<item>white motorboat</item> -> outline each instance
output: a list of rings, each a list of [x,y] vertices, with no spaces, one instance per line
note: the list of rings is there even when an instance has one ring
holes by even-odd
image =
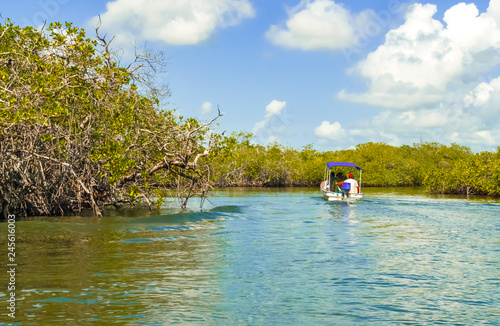
[[[363,198],[363,194],[361,191],[361,168],[352,163],[342,162],[329,162],[326,164],[324,181],[320,184],[321,191],[325,200],[332,201],[358,200]],[[344,170],[353,170],[353,174],[349,174],[349,178],[345,178],[342,171],[337,171],[341,169]]]

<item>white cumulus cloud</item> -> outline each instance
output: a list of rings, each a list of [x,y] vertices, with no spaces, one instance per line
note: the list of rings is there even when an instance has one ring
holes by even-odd
[[[345,138],[346,134],[346,131],[344,130],[339,122],[335,122],[331,123],[328,121],[322,121],[321,125],[315,128],[315,135],[320,138],[322,139],[335,140],[339,140]]]
[[[470,93],[466,95],[464,100],[466,105],[478,106],[486,104],[496,95],[500,94],[500,77],[494,79],[489,83],[482,82],[473,89]]]
[[[418,3],[409,7],[404,24],[388,32],[384,43],[357,65],[356,71],[367,80],[369,87],[368,91],[362,94],[350,94],[344,90],[339,93],[339,98],[380,106],[403,109],[419,107],[438,103],[444,99],[450,86],[461,87],[470,83],[470,78],[500,63],[500,30],[498,22],[489,9],[486,13],[480,14],[474,4],[459,3],[445,12],[443,19],[445,26],[439,21],[433,18],[437,11],[437,6],[430,4],[423,5]],[[495,0],[491,4],[500,2]]]
[[[272,116],[280,114],[285,106],[286,106],[286,102],[284,101],[273,100],[273,101],[269,103],[266,107],[265,112],[265,117],[268,118],[272,117]]]
[[[254,17],[255,12],[249,0],[177,0],[173,1],[155,0],[116,0],[107,3],[106,12],[100,15],[102,22],[102,29],[106,32],[116,35],[119,43],[126,44],[138,38],[142,40],[159,41],[176,45],[190,45],[199,43],[210,37],[216,29],[238,24],[244,19]],[[94,16],[91,23],[95,24],[98,18]]]
[[[489,130],[482,130],[482,131],[478,131],[474,133],[474,135],[478,136],[488,144],[493,145],[497,142],[496,141],[492,136]]]
[[[371,119],[362,121],[349,134],[358,143],[375,139],[397,145],[411,144],[420,139],[426,141],[434,141],[442,143],[449,143],[454,142],[471,147],[474,151],[483,150],[495,150],[500,144],[500,77],[492,79],[489,83],[482,83],[466,94],[448,101],[444,101],[431,108],[401,111],[385,109]]]
[[[491,0],[487,12],[480,13],[474,4],[459,3],[446,10],[441,21],[436,18],[437,8],[434,4],[414,4],[408,7],[404,24],[386,33],[385,42],[358,63],[352,71],[366,80],[367,90],[357,95],[343,89],[337,94],[340,99],[383,107],[381,111],[372,118],[359,122],[348,134],[356,143],[376,140],[398,145],[411,144],[419,140],[445,143],[456,142],[470,147],[474,150],[494,150],[500,143],[500,78],[490,78],[490,82],[481,82],[500,67],[500,0]]]
[[[356,15],[352,14],[340,4],[338,4],[331,0],[302,0],[299,4],[288,11],[289,18],[286,22],[284,26],[272,25],[266,33],[266,37],[273,43],[280,46],[305,50],[329,50],[342,49],[356,44],[357,40],[356,31],[359,26],[364,24],[367,20],[372,11],[368,10]]]
[[[447,115],[435,110],[422,110],[418,112],[418,116],[415,122],[415,126],[418,127],[429,128],[442,127],[447,125],[448,121]]]
[[[273,100],[266,106],[265,111],[264,119],[260,121],[255,124],[252,130],[252,132],[255,136],[257,134],[263,129],[269,128],[271,120],[274,116],[278,116],[282,111],[286,105],[286,102],[284,101]]]
[[[212,104],[209,102],[204,102],[201,107],[201,113],[205,115],[205,114],[209,114],[212,110]]]
[[[290,122],[290,117],[285,111],[286,105],[286,101],[273,100],[266,106],[263,120],[256,122],[252,130],[252,132],[257,138],[260,143],[269,143],[277,140],[278,135],[286,133],[286,127]]]

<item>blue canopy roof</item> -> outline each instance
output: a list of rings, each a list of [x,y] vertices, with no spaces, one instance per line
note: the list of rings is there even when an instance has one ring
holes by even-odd
[[[328,162],[327,165],[328,169],[330,169],[335,166],[349,167],[353,167],[359,170],[361,170],[361,168],[352,163],[342,162]]]

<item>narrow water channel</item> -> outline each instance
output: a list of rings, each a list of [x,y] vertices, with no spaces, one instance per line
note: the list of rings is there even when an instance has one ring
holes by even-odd
[[[351,203],[324,202],[318,189],[238,189],[217,190],[202,211],[193,206],[192,211],[181,212],[173,208],[151,213],[147,211],[115,211],[100,219],[86,217],[42,218],[16,222],[16,320],[7,317],[8,275],[0,272],[0,299],[5,302],[0,308],[0,325],[172,325],[436,325],[500,325],[500,200],[481,198],[436,197],[414,188],[365,188],[366,199]],[[7,271],[7,223],[0,225],[0,263]]]

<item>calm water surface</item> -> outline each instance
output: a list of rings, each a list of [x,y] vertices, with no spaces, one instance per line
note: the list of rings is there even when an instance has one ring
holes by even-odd
[[[12,322],[16,325],[356,325],[500,325],[500,200],[428,196],[422,190],[409,188],[365,188],[366,199],[355,203],[326,203],[316,188],[294,189],[232,189],[215,192],[202,211],[181,212],[172,208],[152,213],[145,211],[111,211],[102,219],[83,217],[37,219],[16,222],[16,287],[17,307],[15,320],[7,317],[7,303],[0,305],[0,326]],[[6,271],[0,273],[0,300],[7,300],[7,225],[3,222],[0,226],[0,267]]]

